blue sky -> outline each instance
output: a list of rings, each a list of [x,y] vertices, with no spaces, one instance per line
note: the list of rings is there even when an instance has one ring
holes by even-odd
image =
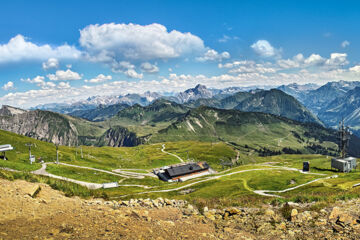
[[[360,70],[360,30],[360,3],[355,1],[92,1],[0,1],[0,104],[8,104],[23,107],[52,102],[74,101],[95,95],[117,95],[131,92],[160,91],[181,91],[201,83],[213,88],[221,88],[230,86],[277,85],[293,83],[315,83],[322,84],[328,81],[347,80],[359,80]]]

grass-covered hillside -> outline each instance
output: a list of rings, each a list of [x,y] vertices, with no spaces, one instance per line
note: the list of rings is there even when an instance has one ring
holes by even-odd
[[[59,154],[60,162],[67,165],[48,164],[46,170],[51,174],[81,181],[94,183],[119,182],[120,188],[91,190],[76,184],[55,179],[26,173],[11,172],[0,169],[0,176],[8,179],[21,178],[31,181],[37,181],[49,183],[52,187],[63,191],[70,196],[74,195],[104,197],[110,199],[150,198],[164,197],[178,199],[185,199],[200,206],[218,207],[240,205],[249,205],[281,201],[295,201],[299,202],[326,201],[356,197],[360,196],[360,189],[351,187],[360,181],[360,172],[356,171],[348,174],[336,173],[330,169],[330,156],[314,155],[285,154],[273,156],[262,157],[250,146],[243,148],[233,144],[220,141],[207,142],[203,141],[177,141],[143,145],[132,147],[99,147],[83,146],[79,148],[63,146],[59,146]],[[54,162],[56,158],[56,150],[53,144],[8,132],[0,130],[0,144],[12,144],[15,150],[7,152],[7,160],[0,159],[0,168],[8,168],[28,172],[41,168],[39,163],[30,165],[28,159],[28,148],[24,145],[29,142],[33,143],[32,154],[48,163]],[[153,168],[159,167],[180,162],[178,156],[185,161],[207,161],[217,173],[209,176],[205,176],[182,183],[167,183],[147,175],[143,178],[128,177],[122,173],[136,173],[149,174]],[[262,190],[279,191],[298,186],[293,190],[275,194],[283,198],[262,196],[253,191]],[[311,173],[305,175],[295,169],[302,169],[302,161],[310,161]],[[222,165],[223,161],[236,163],[231,167]],[[122,171],[120,175],[113,174],[116,169]],[[328,178],[335,175],[339,177]],[[219,113],[218,118],[223,117]],[[323,144],[330,144],[324,141]]]
[[[269,149],[272,151],[298,151],[304,153],[313,153],[317,152],[321,153],[335,154],[337,148],[336,141],[336,133],[332,131],[315,124],[306,124],[264,113],[247,112],[243,112],[235,110],[224,110],[202,106],[196,109],[190,111],[183,117],[167,128],[152,136],[150,140],[152,142],[180,141],[187,140],[212,141],[220,141],[229,142],[237,146],[246,151],[265,149]]]

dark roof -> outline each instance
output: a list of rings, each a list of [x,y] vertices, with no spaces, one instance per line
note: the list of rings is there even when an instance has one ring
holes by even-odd
[[[209,165],[205,162],[202,162],[198,163],[191,163],[179,166],[171,167],[165,170],[170,177],[172,178],[176,177],[193,173],[209,169]]]

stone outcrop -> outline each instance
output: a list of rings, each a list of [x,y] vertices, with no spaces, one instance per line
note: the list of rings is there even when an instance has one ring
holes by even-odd
[[[0,129],[12,132],[34,138],[40,140],[54,143],[62,145],[75,145],[78,140],[78,132],[74,124],[68,119],[64,116],[60,114],[46,111],[34,110],[36,111],[28,111],[19,109],[4,105],[0,111]]]

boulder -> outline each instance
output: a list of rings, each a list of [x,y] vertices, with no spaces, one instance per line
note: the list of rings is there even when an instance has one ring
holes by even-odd
[[[27,195],[33,198],[37,196],[36,195],[40,192],[41,188],[38,184],[33,184],[35,185],[25,185],[27,186],[23,188],[23,189],[26,195]]]

